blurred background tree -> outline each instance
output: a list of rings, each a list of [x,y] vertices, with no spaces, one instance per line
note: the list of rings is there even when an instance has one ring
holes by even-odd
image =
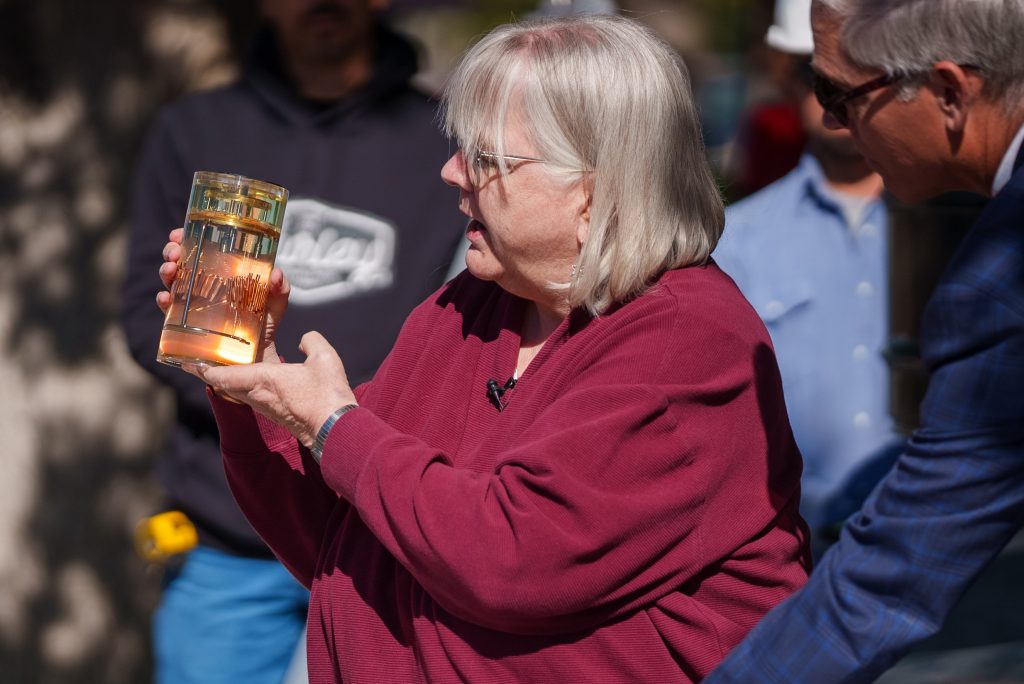
[[[0,466],[0,677],[10,682],[142,682],[150,677],[146,617],[152,609],[159,578],[133,556],[132,529],[156,504],[157,491],[150,478],[151,461],[161,442],[171,404],[129,359],[117,325],[117,293],[123,259],[124,199],[132,162],[144,129],[157,105],[184,90],[221,84],[234,73],[231,25],[222,19],[228,3],[171,2],[135,3],[98,0],[92,3],[7,2],[0,5],[0,385],[3,398],[0,425],[6,448]],[[230,10],[239,15],[247,3],[237,2]]]

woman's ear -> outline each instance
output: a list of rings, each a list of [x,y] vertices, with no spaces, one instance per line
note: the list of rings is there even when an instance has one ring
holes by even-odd
[[[590,216],[593,193],[593,187],[591,174],[587,174],[579,184],[577,191],[581,194],[580,201],[580,207],[578,216],[577,239],[580,246],[585,242],[589,232]]]

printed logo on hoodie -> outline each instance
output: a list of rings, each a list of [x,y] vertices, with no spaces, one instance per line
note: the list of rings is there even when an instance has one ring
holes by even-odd
[[[394,223],[362,211],[330,205],[314,198],[289,199],[286,209],[276,262],[292,284],[290,303],[300,305],[316,305],[346,299],[369,291],[387,288],[393,283],[396,231]]]

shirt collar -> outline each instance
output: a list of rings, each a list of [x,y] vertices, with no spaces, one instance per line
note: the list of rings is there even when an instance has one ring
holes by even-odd
[[[798,166],[800,172],[803,176],[803,180],[806,191],[819,201],[823,201],[830,206],[834,206],[835,202],[828,190],[827,182],[820,164],[814,156],[808,153],[804,153],[800,159]]]
[[[992,186],[992,196],[997,195],[1010,180],[1014,170],[1016,161],[1024,140],[1024,125],[1022,125],[1006,151],[998,168]]]
[[[803,190],[806,196],[823,209],[833,213],[841,219],[843,225],[849,230],[856,232],[859,226],[868,216],[874,205],[880,205],[882,200],[881,195],[874,197],[849,196],[849,201],[843,201],[844,195],[833,189],[828,182],[819,161],[809,153],[804,153],[798,165],[798,172],[802,174]]]
[[[836,191],[832,189],[827,180],[819,161],[809,153],[805,153],[802,157],[798,166],[803,176],[805,192],[821,206],[842,215],[842,206],[836,195]]]

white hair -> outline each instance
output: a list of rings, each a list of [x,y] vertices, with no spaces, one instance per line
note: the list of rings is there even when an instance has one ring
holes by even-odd
[[[512,101],[521,108],[530,138],[553,177],[568,184],[585,183],[591,194],[589,230],[568,289],[569,306],[587,308],[594,316],[641,293],[663,270],[704,263],[716,245],[724,224],[722,198],[707,161],[687,70],[676,53],[640,24],[624,18],[607,16],[578,16],[505,25],[496,28],[468,51],[448,83],[443,98],[445,128],[471,160],[479,148],[505,154],[503,132]]]
[[[1024,0],[815,0],[815,4],[825,7],[838,15],[842,23],[841,44],[848,56],[857,64],[882,70],[889,74],[913,76],[926,74],[936,62],[946,60],[978,69],[985,81],[984,92],[992,100],[1001,101],[1008,110],[1016,109],[1024,99]],[[910,79],[909,84],[915,90],[923,81]],[[903,90],[904,99],[912,94]]]

